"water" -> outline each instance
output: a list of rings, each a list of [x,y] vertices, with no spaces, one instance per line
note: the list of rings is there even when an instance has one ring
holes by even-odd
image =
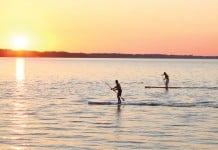
[[[218,149],[218,60],[162,59],[86,59],[42,58],[0,58],[0,66],[1,70],[0,79],[0,149],[27,150],[44,149],[42,150],[59,149],[85,149],[89,150],[96,149],[189,149]],[[105,82],[114,87],[116,78],[119,80],[123,89],[123,96],[127,105],[88,105],[88,101],[107,102],[116,102],[116,94],[109,89]],[[145,89],[144,86],[163,86],[163,81],[161,75],[165,71],[170,75],[170,86],[201,87],[203,88],[171,89]]]

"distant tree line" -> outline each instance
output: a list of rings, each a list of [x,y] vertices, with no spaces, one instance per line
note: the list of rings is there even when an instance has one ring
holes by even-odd
[[[157,54],[131,54],[113,53],[73,53],[61,51],[45,51],[45,52],[22,50],[16,51],[8,49],[0,49],[0,57],[54,57],[73,58],[174,58],[193,59],[218,59],[218,56],[203,56],[185,55],[175,55]]]

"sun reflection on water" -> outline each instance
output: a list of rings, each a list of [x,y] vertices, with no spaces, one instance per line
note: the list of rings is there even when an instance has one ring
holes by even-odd
[[[12,140],[19,140],[25,138],[26,131],[27,125],[28,115],[26,115],[27,111],[26,101],[24,96],[25,90],[24,86],[25,74],[25,59],[23,58],[16,58],[16,75],[15,73],[16,79],[16,83],[15,98],[16,98],[13,102],[13,106],[11,120],[12,128],[10,129],[12,133],[11,141]],[[10,147],[13,149],[18,150],[25,149],[24,147],[20,145],[21,146],[16,146]]]
[[[24,74],[25,70],[25,63],[23,58],[16,58],[16,78],[17,82],[23,81],[25,78],[25,72]]]
[[[25,146],[23,144],[25,144],[26,141],[23,139],[27,139],[27,126],[28,118],[26,105],[24,101],[20,100],[17,100],[13,102],[14,107],[13,108],[11,114],[11,128],[9,129],[11,134],[11,138],[10,136],[11,141],[19,141],[22,143],[21,144],[16,146],[14,145],[11,146],[11,149],[17,150],[21,150],[25,149]],[[24,143],[22,144],[23,141]]]

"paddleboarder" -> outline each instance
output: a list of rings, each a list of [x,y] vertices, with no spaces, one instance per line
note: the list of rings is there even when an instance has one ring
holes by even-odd
[[[122,93],[122,89],[120,83],[119,84],[118,80],[115,80],[116,85],[113,89],[112,87],[111,90],[116,91],[117,91],[117,94],[118,104],[121,104],[121,100],[122,96],[121,98]]]
[[[165,72],[161,75],[164,76],[163,80],[165,81],[165,88],[168,89],[169,79],[169,75]]]

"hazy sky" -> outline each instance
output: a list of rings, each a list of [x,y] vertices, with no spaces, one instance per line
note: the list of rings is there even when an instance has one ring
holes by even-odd
[[[40,50],[58,50],[74,52],[89,52],[143,53],[182,54],[205,55],[218,55],[218,0],[0,0],[0,48],[13,48],[12,39],[18,37],[26,37],[26,45],[23,49]]]

